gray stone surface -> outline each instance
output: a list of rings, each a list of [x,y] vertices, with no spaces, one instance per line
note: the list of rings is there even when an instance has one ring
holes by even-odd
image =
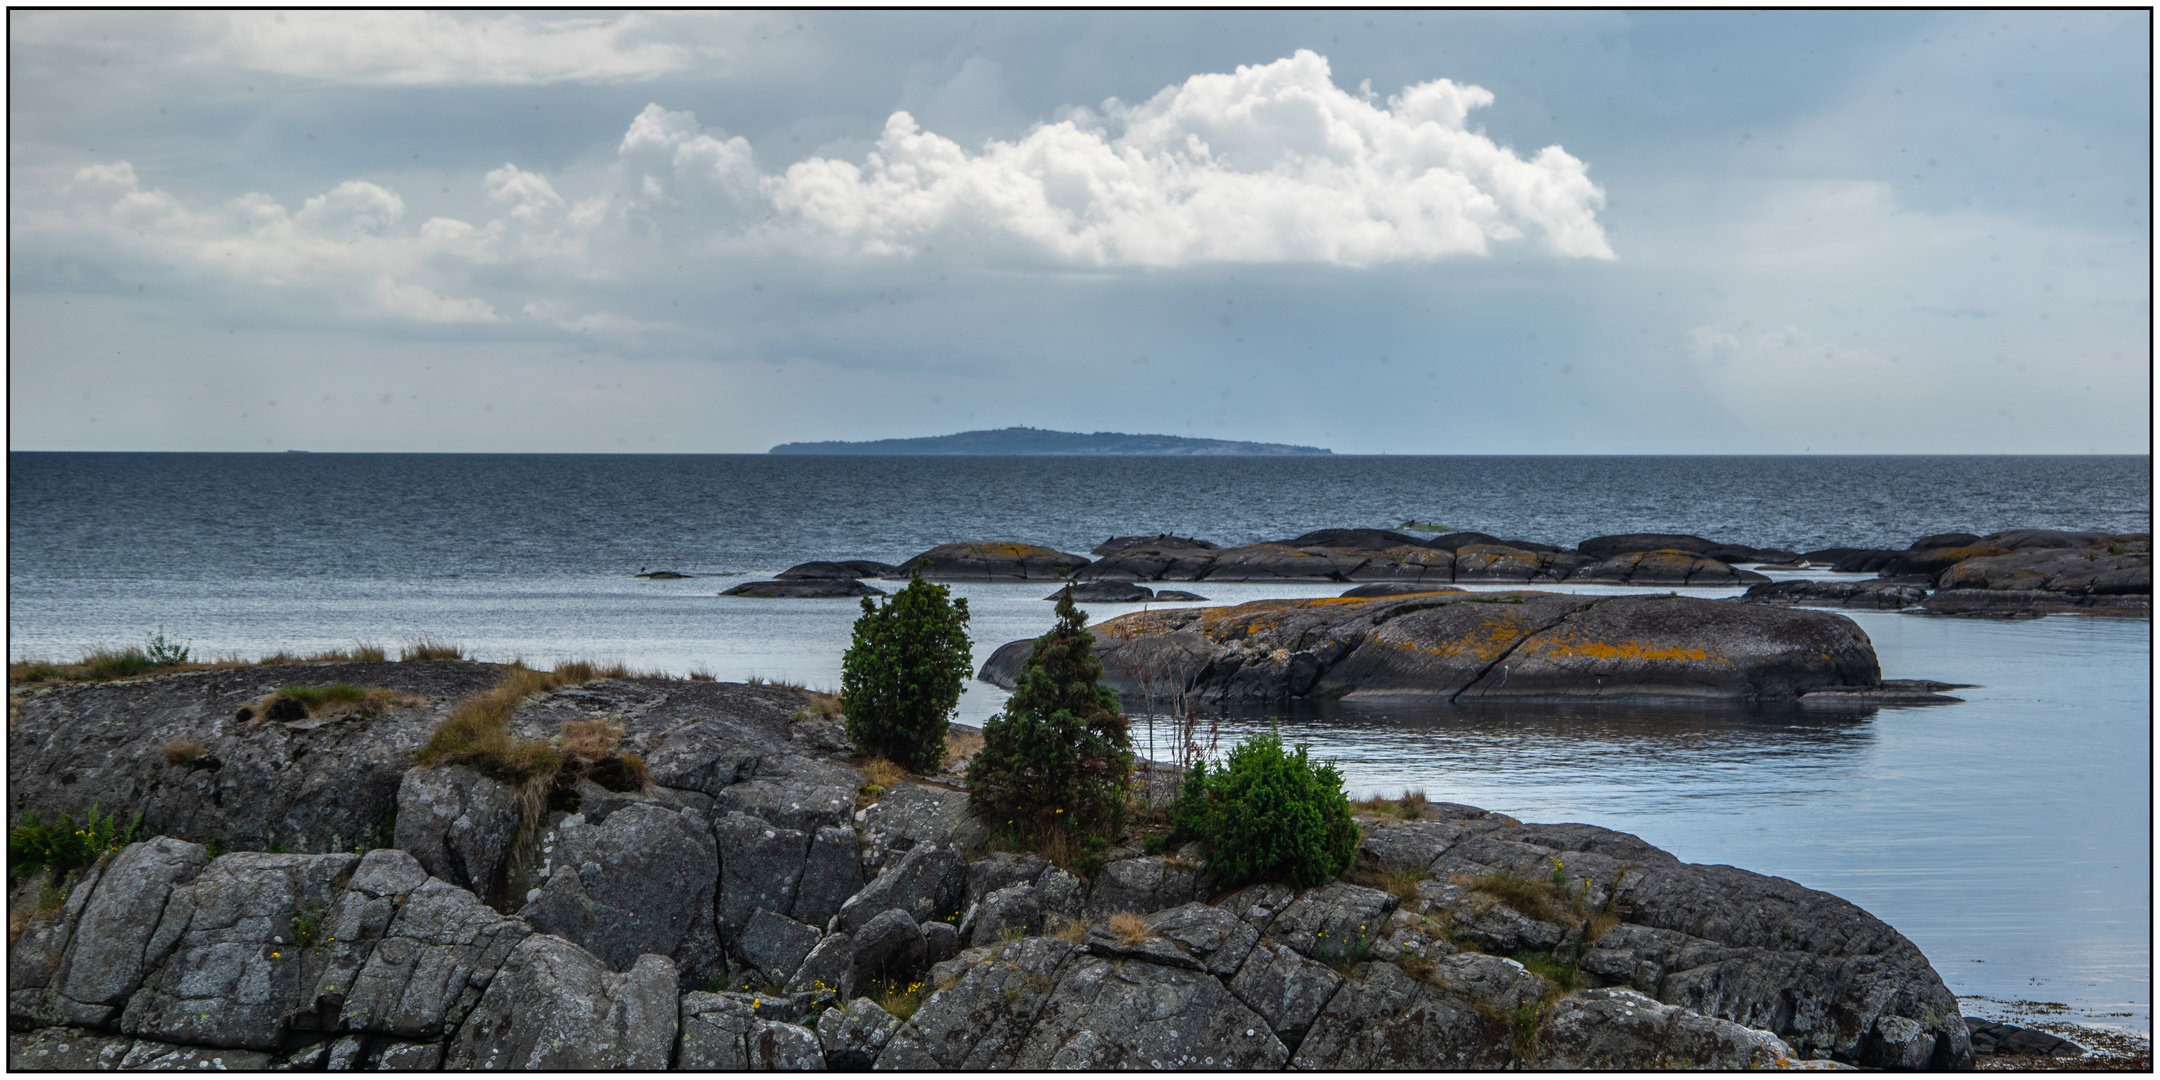
[[[436,1040],[460,1026],[511,953],[534,932],[528,924],[490,909],[470,893],[437,879],[397,877],[397,871],[417,872],[417,864],[405,857],[403,867],[387,856],[402,856],[396,852],[371,852],[347,894],[355,924],[381,916],[381,902],[402,895],[396,913],[350,979],[340,979],[340,965],[327,968],[318,981],[315,998],[338,1008],[338,1026],[417,1040]],[[369,905],[354,901],[372,863],[380,867],[379,898]]]
[[[737,941],[755,912],[761,909],[783,914],[793,911],[809,848],[809,836],[798,830],[781,828],[739,811],[728,811],[716,819],[712,828],[718,842],[720,888],[718,906],[718,930],[723,941]]]
[[[1011,934],[1030,935],[1043,933],[1045,928],[1040,895],[1033,884],[1021,883],[1007,886],[990,893],[977,902],[968,919],[968,944],[978,947],[1001,943]]]
[[[962,902],[963,909],[970,907],[990,893],[1017,884],[1033,884],[1052,864],[1038,856],[1026,853],[994,852],[968,863],[966,884]]]
[[[954,987],[931,994],[878,1056],[879,1069],[1013,1069],[1022,1043],[1054,984],[1055,977],[1074,947],[1063,940],[1038,937],[1014,943],[969,968]]]
[[[742,955],[766,975],[770,982],[784,985],[791,979],[822,937],[821,930],[760,908],[752,917],[738,944]]]
[[[678,975],[671,960],[657,955],[640,956],[627,973],[615,974],[589,953],[557,937],[537,933],[519,943],[450,1043],[444,1063],[446,1069],[657,1070],[668,1068],[678,1024]]]
[[[1198,972],[1133,961],[1121,962],[1079,955],[1060,973],[1011,1065],[1020,1069],[1127,1069],[1168,1070],[1280,1068],[1288,1058],[1287,1050],[1259,1016],[1239,1003],[1217,979]]]
[[[893,909],[880,913],[852,933],[855,987],[866,990],[874,986],[881,988],[904,985],[928,966],[927,948],[921,929],[904,910]]]
[[[1248,924],[1226,911],[1197,901],[1148,916],[1148,922],[1155,933],[1174,943],[1195,960],[1201,969],[1220,978],[1228,978],[1235,974],[1251,952],[1261,935]]]
[[[1547,1008],[1538,1027],[1536,1067],[1555,1070],[1758,1069],[1785,1067],[1797,1062],[1797,1054],[1773,1034],[1668,1005],[1629,989],[1590,989],[1561,999]],[[1903,1067],[1926,1067],[1926,1058]]]
[[[281,1044],[289,1016],[300,1004],[304,953],[314,942],[302,940],[298,926],[309,917],[320,923],[360,859],[358,855],[317,855],[233,853],[210,862],[191,883],[174,888],[144,956],[154,966],[127,1004],[120,1023],[124,1033],[179,1044],[272,1050]]]
[[[11,1071],[62,1071],[73,1072],[106,1071],[118,1068],[134,1042],[132,1038],[66,1027],[47,1027],[25,1032],[11,1032],[8,1037],[7,1067]]]
[[[1106,864],[1097,873],[1089,893],[1086,910],[1092,918],[1123,911],[1145,914],[1178,906],[1195,900],[1200,874],[1196,867],[1162,856],[1117,860]]]
[[[210,861],[202,847],[161,836],[131,845],[111,859],[81,910],[81,918],[42,1007],[46,1015],[63,1022],[98,1027],[115,1018],[151,968],[171,946],[178,929],[163,940],[156,939],[170,894],[192,882]]]
[[[786,755],[761,760],[758,774],[730,785],[715,794],[714,814],[741,811],[781,828],[812,834],[822,828],[851,825],[856,795],[864,780],[857,770],[807,756]]]
[[[828,991],[845,1000],[856,992],[854,976],[855,964],[852,937],[844,933],[833,933],[822,938],[806,957],[784,989],[791,994]]]
[[[960,940],[957,928],[950,922],[933,922],[919,925],[924,938],[926,962],[932,964],[948,959],[960,950]]]
[[[1414,821],[1395,823],[1381,823],[1369,830],[1357,850],[1355,869],[1384,873],[1403,871],[1425,872],[1451,846],[1470,832],[1467,824],[1451,821]]]
[[[865,883],[859,838],[850,826],[827,826],[818,829],[811,840],[798,888],[793,911],[788,913],[797,921],[823,928],[847,900],[861,890]]]
[[[1258,1014],[1286,1047],[1294,1051],[1303,1040],[1311,1024],[1345,981],[1341,974],[1286,947],[1263,942],[1255,946],[1234,977],[1227,981],[1229,991]]]
[[[1085,913],[1086,885],[1076,875],[1055,867],[1044,871],[1034,886],[1043,916],[1046,931],[1053,931],[1061,920],[1079,920]]]
[[[61,811],[82,823],[91,805],[145,815],[141,832],[201,842],[216,838],[230,851],[268,850],[274,842],[298,853],[390,844],[398,790],[412,758],[455,701],[496,683],[500,670],[480,663],[342,664],[230,668],[111,683],[40,688],[11,713],[7,759],[9,821],[32,809],[49,820]],[[426,699],[426,705],[394,708],[369,718],[338,712],[290,722],[237,720],[235,712],[284,684],[326,685],[337,682],[381,686]],[[190,764],[166,763],[163,746],[177,739],[197,739],[209,752]]]
[[[1387,917],[1399,903],[1393,894],[1339,881],[1303,892],[1281,910],[1267,928],[1269,936],[1301,954],[1325,962],[1363,959],[1373,944],[1381,937]]]
[[[1471,999],[1412,977],[1393,964],[1370,962],[1358,965],[1314,1021],[1291,1062],[1296,1069],[1357,1071],[1411,1069],[1450,1071],[1487,1070],[1507,1067],[1512,1061],[1510,1022],[1496,1009],[1480,1010]]]
[[[904,783],[884,795],[879,802],[861,811],[865,867],[874,870],[888,865],[917,845],[926,842],[960,850],[980,845],[989,837],[986,829],[968,808],[967,793],[920,784]]]
[[[135,1040],[117,1067],[124,1071],[174,1071],[197,1072],[232,1071],[265,1071],[274,1066],[275,1056],[266,1052],[240,1049],[176,1045],[148,1040]]]
[[[551,858],[552,872],[537,898],[518,913],[537,931],[558,935],[587,949],[614,970],[626,970],[644,953],[668,956],[693,984],[723,960],[714,916],[715,894],[722,872],[712,831],[694,811],[648,803],[620,808],[595,827],[574,816],[560,825]]]
[[[434,1071],[440,1068],[446,1047],[442,1043],[392,1041],[385,1044],[373,1053],[371,1067],[378,1071]]]
[[[500,885],[522,819],[516,789],[463,766],[454,765],[442,768],[416,768],[404,773],[397,795],[397,818],[392,846],[413,855],[430,875],[465,888],[484,898],[492,896]]]
[[[941,921],[958,912],[966,881],[966,865],[961,855],[949,846],[925,841],[914,846],[845,903],[838,915],[841,930],[853,933],[885,910],[903,910],[916,922]]]
[[[818,1019],[816,1029],[827,1067],[836,1070],[866,1070],[872,1067],[878,1056],[903,1022],[867,998],[857,997],[844,1006],[828,1009]]]
[[[54,1013],[49,988],[62,967],[84,911],[110,859],[104,859],[62,880],[65,898],[57,910],[38,910],[38,897],[50,878],[43,872],[29,875],[10,899],[11,920],[20,909],[29,909],[28,921],[8,951],[9,1022],[15,1026],[32,1026],[61,1021]]]
[[[680,1003],[680,1042],[674,1069],[701,1071],[823,1070],[827,1067],[819,1036],[809,1028],[758,1017],[753,1008],[732,997],[702,992],[683,994]]]

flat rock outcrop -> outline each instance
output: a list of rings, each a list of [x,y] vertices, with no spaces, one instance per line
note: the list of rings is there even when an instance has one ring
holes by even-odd
[[[842,561],[813,561],[795,565],[774,576],[779,580],[828,580],[882,577],[897,572],[898,568],[889,564],[868,560],[846,560]]]
[[[905,561],[887,578],[902,579],[917,573],[929,580],[958,581],[1053,581],[1069,576],[1089,564],[1087,557],[1060,552],[1045,546],[1006,541],[982,541],[942,544]]]
[[[720,596],[739,596],[761,598],[821,598],[879,596],[887,595],[886,591],[856,580],[827,578],[803,578],[743,583],[721,592]]]
[[[1097,627],[1095,650],[1104,662],[1106,682],[1127,695],[1183,688],[1210,702],[1265,701],[1294,696],[1447,700],[1600,698],[1610,700],[1702,699],[1789,700],[1816,691],[1863,691],[1880,685],[1880,669],[1868,636],[1844,616],[1727,601],[1665,596],[1601,597],[1530,592],[1428,593],[1393,598],[1262,601],[1232,607],[1175,609],[1122,615]],[[1030,643],[1014,642],[996,651],[977,677],[1009,688]]]
[[[32,809],[46,818],[63,811],[81,823],[93,804],[126,818],[140,810],[144,833],[218,841],[229,849],[319,851],[391,844],[398,793],[411,759],[456,701],[496,683],[500,669],[479,663],[447,661],[424,663],[368,663],[231,668],[113,683],[42,688],[22,696],[8,735],[8,813],[11,823]],[[283,685],[340,683],[381,686],[426,702],[366,716],[338,712],[291,721],[237,719],[236,712]],[[167,761],[166,746],[188,740],[203,744],[203,755],[178,763]]]

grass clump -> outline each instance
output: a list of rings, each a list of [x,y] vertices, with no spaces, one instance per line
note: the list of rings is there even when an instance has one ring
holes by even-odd
[[[840,694],[798,687],[807,699],[807,703],[796,711],[793,718],[797,721],[842,719],[844,715],[842,700]]]
[[[552,778],[561,768],[561,756],[551,741],[518,739],[510,733],[511,715],[526,697],[601,677],[589,663],[560,664],[554,671],[538,671],[518,665],[512,666],[495,686],[466,699],[455,706],[416,755],[416,764],[429,768],[460,764],[507,783],[518,785],[540,778]]]
[[[1377,816],[1398,818],[1408,821],[1420,820],[1429,799],[1424,790],[1405,790],[1401,797],[1392,800],[1378,795],[1355,804],[1364,812]]]
[[[316,717],[348,716],[365,719],[379,715],[397,707],[415,707],[425,704],[425,699],[379,686],[365,686],[339,682],[320,686],[290,684],[237,711],[236,718],[243,721],[267,721],[290,722]]]
[[[1130,911],[1120,911],[1110,915],[1107,925],[1107,931],[1123,945],[1129,947],[1137,946],[1154,935],[1153,929],[1142,916]]]
[[[968,732],[948,736],[944,766],[949,771],[970,761],[985,745],[984,737],[978,732]]]
[[[91,865],[106,853],[124,848],[137,839],[143,816],[138,812],[124,828],[118,825],[113,814],[101,814],[94,803],[88,813],[86,822],[80,826],[66,813],[59,813],[53,823],[43,822],[34,811],[25,811],[20,824],[9,831],[8,872],[10,881],[40,869],[49,872],[55,881],[72,870]]]
[[[1221,767],[1212,770],[1203,762],[1196,762],[1188,772],[1171,817],[1178,832],[1201,840],[1208,852],[1208,861],[1226,887],[1276,878],[1301,887],[1316,885],[1342,874],[1351,864],[1360,838],[1339,773],[1331,762],[1313,762],[1303,744],[1286,751],[1277,735],[1271,732],[1250,737],[1231,750]]]
[[[180,642],[166,635],[162,628],[148,636],[144,645],[118,649],[103,646],[88,651],[74,663],[62,663],[39,659],[9,663],[8,677],[11,684],[106,682],[153,674],[313,663],[361,663],[385,661],[386,655],[382,646],[359,642],[350,648],[298,654],[281,650],[250,661],[234,653],[220,658],[199,661],[192,658],[191,642]]]
[[[163,745],[163,758],[167,764],[179,766],[191,766],[208,756],[208,748],[200,739],[188,738],[181,738],[169,741]]]
[[[399,662],[418,662],[453,661],[466,659],[462,648],[449,641],[428,636],[417,639],[400,648]]]
[[[903,1021],[910,1019],[919,1009],[923,997],[924,983],[919,981],[904,984],[896,980],[879,980],[873,982],[869,996],[873,1002],[893,1016]]]

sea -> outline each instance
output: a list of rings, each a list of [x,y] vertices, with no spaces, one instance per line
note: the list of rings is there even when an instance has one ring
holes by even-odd
[[[8,454],[8,658],[65,660],[161,632],[206,658],[448,639],[484,661],[616,660],[641,670],[836,687],[856,601],[723,598],[720,591],[814,558],[901,561],[941,542],[1005,538],[1083,554],[1113,535],[1177,533],[1231,546],[1333,527],[1395,527],[1411,521],[1569,546],[1601,533],[1675,532],[1798,551],[1834,546],[1901,548],[1925,534],[2031,527],[2150,532],[2153,472],[2149,456],[1659,457],[959,457],[65,453]],[[1839,894],[1914,939],[1971,1015],[2096,1025],[2149,1039],[2152,1026],[2152,625],[2149,619],[2073,616],[2001,621],[1853,611],[1875,644],[1886,676],[1971,684],[1956,704],[1845,710],[1521,705],[1475,709],[1299,702],[1274,714],[1207,717],[1219,749],[1266,726],[1338,763],[1353,796],[1417,791],[1538,821],[1581,821],[1634,833],[1690,862],[1730,864]],[[976,659],[1052,624],[1046,584],[955,584],[969,604]],[[1213,603],[1338,594],[1343,585],[1190,584]],[[1002,706],[1004,691],[972,681],[956,719],[978,725]],[[1142,750],[1170,744],[1164,707],[1133,702]],[[1151,605],[1090,604],[1096,622]],[[669,581],[633,576],[657,569],[690,575]]]

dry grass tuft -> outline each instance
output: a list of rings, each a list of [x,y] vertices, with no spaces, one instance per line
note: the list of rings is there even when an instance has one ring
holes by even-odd
[[[163,748],[163,757],[168,764],[180,766],[191,765],[207,756],[208,748],[202,741],[192,738],[181,738],[166,742]]]
[[[843,714],[840,696],[836,693],[820,690],[803,689],[802,691],[808,700],[807,704],[795,712],[794,719],[798,721],[807,720],[832,720],[840,718]]]
[[[690,668],[687,676],[690,681],[697,682],[716,682],[716,675],[709,670],[701,666]]]
[[[1128,947],[1136,946],[1154,935],[1153,930],[1142,916],[1129,911],[1121,911],[1110,915],[1107,925],[1107,931],[1122,944]]]
[[[1469,883],[1473,889],[1496,898],[1521,914],[1540,921],[1557,923],[1566,918],[1560,906],[1566,899],[1555,895],[1559,890],[1550,882],[1521,877],[1505,869],[1472,878]]]
[[[449,641],[428,636],[409,642],[400,649],[399,658],[400,662],[452,661],[466,659],[461,647]]]
[[[985,738],[978,732],[965,732],[948,736],[944,767],[949,771],[957,771],[983,747]]]
[[[887,791],[905,780],[909,774],[901,766],[883,757],[872,757],[861,766],[867,784],[875,786]]]
[[[1061,915],[1052,915],[1054,924],[1046,935],[1077,944],[1084,940],[1090,925],[1085,921]]]

